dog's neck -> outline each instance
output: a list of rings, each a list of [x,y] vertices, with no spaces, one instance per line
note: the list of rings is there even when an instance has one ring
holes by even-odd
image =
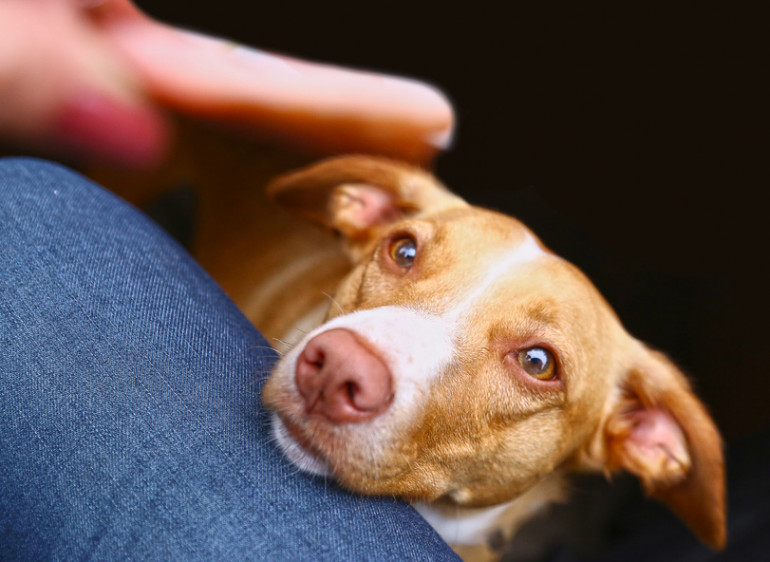
[[[491,548],[494,542],[508,542],[522,525],[535,514],[552,503],[564,500],[564,478],[560,472],[554,472],[514,499],[498,505],[480,508],[465,507],[449,502],[417,503],[413,506],[425,518],[444,540],[459,548],[478,545],[483,545],[487,548]]]

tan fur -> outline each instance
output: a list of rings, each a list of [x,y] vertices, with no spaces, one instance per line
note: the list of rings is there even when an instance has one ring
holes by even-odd
[[[301,416],[291,384],[271,378],[264,389],[265,404],[279,412],[298,442],[330,462],[340,483],[360,493],[397,495],[412,500],[447,502],[462,506],[485,506],[506,502],[537,488],[542,479],[574,470],[629,471],[640,477],[649,493],[667,503],[709,545],[718,549],[725,544],[724,471],[719,434],[682,374],[664,357],[628,335],[605,300],[578,269],[541,247],[548,258],[525,265],[526,273],[494,285],[462,320],[462,337],[452,362],[436,380],[416,419],[402,433],[388,436],[390,445],[374,471],[353,432]],[[327,320],[346,313],[389,305],[409,305],[438,315],[451,312],[464,293],[498,258],[501,251],[535,235],[514,218],[468,205],[424,171],[385,160],[366,157],[337,158],[280,178],[269,187],[270,200],[263,198],[261,180],[302,162],[276,153],[253,161],[254,149],[245,143],[215,142],[208,131],[205,142],[193,134],[175,167],[202,187],[197,257],[268,338],[297,338],[292,327],[305,328],[325,302]],[[680,426],[684,453],[639,449],[632,438],[638,414],[658,409]],[[560,381],[545,383],[528,377],[510,356],[511,350],[545,342],[557,353]],[[407,231],[419,241],[420,258],[409,272],[399,271],[387,257],[387,240]],[[376,186],[393,204],[389,211],[371,220],[360,214],[357,186]],[[345,235],[341,241],[333,236],[334,229]],[[505,523],[514,528],[518,515]]]

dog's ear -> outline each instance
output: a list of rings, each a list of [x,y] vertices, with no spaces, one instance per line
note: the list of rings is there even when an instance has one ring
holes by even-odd
[[[453,204],[463,203],[461,199],[452,194],[429,173],[416,167],[386,159],[367,156],[345,156],[325,160],[309,167],[277,178],[268,185],[267,193],[273,200],[307,218],[338,231],[353,241],[368,238],[379,228],[414,213],[428,209],[438,209]]]
[[[705,407],[692,391],[686,378],[664,355],[643,347],[634,366],[629,371],[608,411],[600,431],[603,445],[600,461],[608,472],[623,469],[639,477],[647,493],[662,501],[681,517],[701,540],[712,548],[721,549],[726,542],[725,475],[720,434]]]

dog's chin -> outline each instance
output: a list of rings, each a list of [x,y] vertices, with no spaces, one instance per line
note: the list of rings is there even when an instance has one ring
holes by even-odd
[[[326,478],[332,478],[347,490],[366,495],[380,495],[395,496],[410,500],[433,501],[442,493],[416,478],[414,473],[403,467],[393,467],[391,475],[382,474],[381,469],[363,471],[342,459],[337,459],[335,471],[320,450],[319,452],[312,442],[306,438],[301,430],[293,426],[290,419],[286,419],[274,412],[272,418],[273,433],[280,449],[293,465],[303,472]]]
[[[293,431],[291,427],[284,422],[279,415],[274,413],[272,419],[273,434],[280,448],[287,457],[296,467],[305,472],[316,475],[326,477],[332,474],[330,466],[316,453],[314,453],[301,444],[303,440],[297,431]]]

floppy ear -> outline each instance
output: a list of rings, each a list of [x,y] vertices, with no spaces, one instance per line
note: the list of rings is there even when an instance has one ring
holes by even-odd
[[[416,212],[428,209],[437,209],[463,201],[452,194],[430,174],[418,168],[386,159],[366,156],[345,156],[330,159],[278,178],[268,185],[267,193],[273,200],[306,218],[325,225],[340,232],[352,240],[365,240],[380,227],[389,224]]]
[[[621,389],[620,397],[612,407],[603,427],[603,434],[606,457],[604,461],[608,470],[624,469],[639,477],[647,493],[668,505],[694,532],[705,543],[715,549],[723,548],[726,540],[725,503],[725,476],[720,434],[704,406],[693,393],[684,375],[663,355],[645,348],[641,358],[630,372]]]

